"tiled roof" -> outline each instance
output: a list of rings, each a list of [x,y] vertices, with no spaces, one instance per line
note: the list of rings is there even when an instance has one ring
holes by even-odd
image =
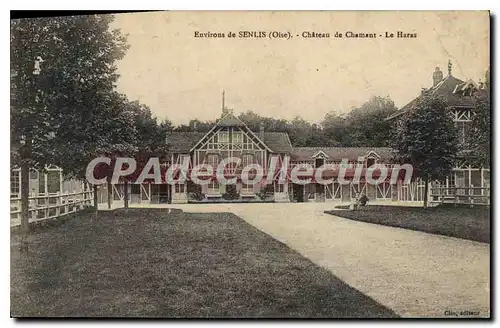
[[[264,137],[262,141],[274,152],[281,153],[291,153],[293,148],[287,133],[285,132],[264,132]],[[260,133],[253,131],[254,134],[260,138]]]
[[[297,147],[294,148],[291,156],[291,160],[296,161],[305,161],[310,160],[313,155],[320,151],[324,152],[328,157],[329,160],[340,161],[344,159],[351,160],[356,160],[362,156],[366,156],[372,151],[379,155],[381,160],[390,160],[392,156],[392,149],[385,147],[313,147]]]
[[[166,135],[167,142],[170,146],[170,152],[177,153],[189,153],[190,149],[206,134],[203,132],[172,132]],[[292,146],[287,133],[281,132],[264,132],[264,142],[273,152],[286,153],[292,153]],[[258,136],[260,134],[253,132]]]
[[[448,106],[453,107],[460,107],[473,108],[474,104],[473,97],[469,95],[464,95],[460,92],[460,86],[468,83],[461,80],[450,75],[449,75],[434,86],[425,91],[429,93],[434,96],[439,96],[443,97]],[[399,116],[407,112],[413,108],[418,99],[419,99],[423,96],[420,95],[414,99],[404,106],[398,111],[387,118],[389,120]]]
[[[173,153],[189,153],[190,149],[206,134],[203,132],[172,132],[166,135],[166,139],[169,146],[169,151]]]
[[[237,117],[230,113],[228,113],[228,114],[221,118],[216,124],[218,126],[224,127],[231,126],[237,126],[242,127],[246,126],[245,123],[238,119]]]

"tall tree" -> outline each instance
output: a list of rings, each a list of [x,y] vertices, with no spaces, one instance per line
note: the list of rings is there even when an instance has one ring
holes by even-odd
[[[325,135],[331,139],[339,141],[343,146],[383,147],[388,146],[392,124],[384,119],[398,110],[393,101],[388,97],[382,97],[374,96],[359,107],[353,109],[345,115],[340,115],[334,112],[328,113],[322,123]]]
[[[115,107],[106,105],[113,102],[113,91],[117,78],[115,62],[123,57],[127,47],[124,37],[118,31],[109,28],[114,16],[108,15],[91,16],[55,17],[11,20],[11,148],[15,153],[13,165],[21,167],[22,226],[25,231],[29,230],[28,219],[28,173],[30,167],[43,170],[47,163],[55,164],[63,168],[64,173],[75,176],[81,176],[88,159],[98,147],[108,144],[105,131]]]
[[[415,174],[425,182],[424,201],[424,207],[427,207],[428,189],[429,182],[435,180],[441,180],[450,174],[455,163],[456,156],[458,151],[457,140],[457,131],[449,115],[446,110],[446,103],[440,98],[435,98],[423,93],[416,103],[414,108],[406,114],[403,117],[399,122],[391,143],[393,148],[396,150],[395,161],[400,163],[411,164]]]
[[[476,165],[487,168],[490,168],[491,124],[491,109],[489,68],[485,75],[485,82],[483,87],[474,94],[475,107],[470,134],[470,144],[468,148],[472,150],[472,156]]]

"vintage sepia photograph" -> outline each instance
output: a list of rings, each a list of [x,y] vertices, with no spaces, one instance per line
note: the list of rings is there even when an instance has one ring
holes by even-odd
[[[151,11],[118,13],[32,12],[33,16],[10,15],[10,317],[15,318],[322,319],[480,319],[491,318],[491,152],[490,11]]]

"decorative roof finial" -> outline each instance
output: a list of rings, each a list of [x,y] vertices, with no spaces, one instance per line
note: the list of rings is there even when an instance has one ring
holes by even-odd
[[[225,90],[223,90],[222,93],[222,110],[224,111],[226,109],[225,104]]]
[[[451,77],[452,64],[450,59],[448,62],[448,72]]]

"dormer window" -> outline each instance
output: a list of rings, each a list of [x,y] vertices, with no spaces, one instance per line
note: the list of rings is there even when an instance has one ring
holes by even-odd
[[[374,165],[375,163],[376,165],[376,159],[374,158],[367,158],[366,163],[366,165],[368,168]]]
[[[315,168],[318,168],[324,165],[324,158],[316,158],[315,161]]]
[[[315,169],[316,168],[318,168],[324,165],[325,161],[325,160],[329,158],[327,154],[321,150],[319,150],[310,158],[314,160]]]

